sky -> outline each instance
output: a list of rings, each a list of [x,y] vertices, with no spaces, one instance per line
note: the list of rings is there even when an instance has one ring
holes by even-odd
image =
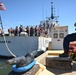
[[[59,16],[58,20],[61,27],[62,26],[68,26],[69,33],[74,33],[75,31],[74,23],[76,22],[76,0],[0,0],[0,2],[1,2],[5,5],[6,9],[5,11],[1,11],[0,9],[0,13],[2,21],[2,22],[4,29],[7,29],[11,27],[14,28],[17,26],[20,26],[21,23],[25,28],[28,24],[28,26],[32,26],[39,25],[41,20],[46,20],[46,17],[50,17],[51,15],[51,1],[55,2],[54,3],[54,7],[55,11],[54,10],[55,15]]]

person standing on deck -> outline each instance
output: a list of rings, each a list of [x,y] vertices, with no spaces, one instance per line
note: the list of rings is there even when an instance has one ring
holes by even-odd
[[[16,26],[15,30],[14,34],[15,32],[15,36],[18,36],[19,30],[18,31],[18,26]]]
[[[37,25],[35,28],[35,36],[37,36]]]
[[[29,26],[27,26],[26,29],[26,31],[29,37]]]
[[[30,36],[33,36],[34,32],[34,30],[33,25],[30,29]]]
[[[23,27],[24,26],[20,25],[19,30],[19,35],[22,31],[23,33]]]
[[[0,36],[2,36],[2,30],[0,28]]]

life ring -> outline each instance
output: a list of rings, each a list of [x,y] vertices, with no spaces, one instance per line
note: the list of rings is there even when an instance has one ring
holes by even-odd
[[[24,72],[28,70],[34,66],[36,62],[36,60],[34,60],[34,61],[29,64],[29,65],[22,67],[16,68],[16,65],[14,65],[12,66],[12,70],[15,72]]]

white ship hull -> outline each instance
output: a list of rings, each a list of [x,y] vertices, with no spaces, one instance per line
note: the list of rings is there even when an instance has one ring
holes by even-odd
[[[6,41],[8,48],[6,47],[5,42],[3,37],[0,37],[0,56],[12,56],[12,54],[8,51],[8,48],[10,49],[10,50],[14,55],[16,55],[16,56],[22,56],[22,55],[26,55],[28,52],[31,52],[35,50],[41,49],[42,47],[45,47],[46,48],[48,46],[48,43],[49,41],[47,43],[45,42],[51,38],[48,39],[47,40],[44,37],[41,37],[39,38],[39,37],[25,37],[25,36],[6,36]],[[46,40],[46,41],[45,41]],[[45,44],[46,43],[46,44]]]

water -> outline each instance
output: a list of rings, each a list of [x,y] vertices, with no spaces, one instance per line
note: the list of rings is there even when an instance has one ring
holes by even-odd
[[[8,74],[12,69],[11,70],[11,65],[7,65],[6,62],[7,59],[0,59],[0,75],[8,75]]]

